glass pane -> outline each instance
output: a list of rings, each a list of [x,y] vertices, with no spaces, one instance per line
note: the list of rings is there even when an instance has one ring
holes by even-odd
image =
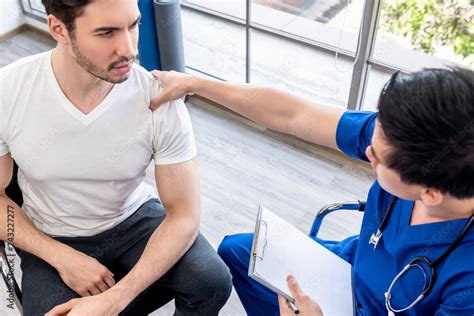
[[[182,12],[183,42],[184,40],[185,60],[186,66],[219,78],[230,81],[239,82],[245,82],[245,28],[195,11],[183,7]]]
[[[367,86],[365,93],[364,100],[362,105],[362,109],[365,110],[375,111],[377,108],[378,100],[381,92],[385,84],[390,78],[392,74],[391,73],[383,72],[372,68],[369,70]]]
[[[384,0],[376,39],[376,43],[373,58],[382,62],[404,68],[408,70],[417,70],[423,67],[444,67],[448,65],[457,64],[471,67],[474,66],[474,0],[449,0],[445,1],[431,0],[418,1],[414,0]]]
[[[41,0],[30,0],[29,3],[31,4],[31,8],[40,12],[46,13],[43,5]]]
[[[186,3],[195,5],[211,10],[236,18],[240,19],[245,21],[246,17],[246,0],[182,0],[182,3]]]
[[[352,73],[352,62],[341,57],[336,60],[335,55],[297,43],[287,39],[283,39],[258,31],[251,31],[251,82],[256,84],[283,89],[317,102],[346,108],[349,92]]]
[[[411,71],[415,71],[425,67],[445,67],[449,65],[459,65],[472,68],[474,64],[474,7],[471,0],[450,0],[446,1],[428,0],[423,1],[405,0],[383,0],[373,56],[373,60]],[[367,87],[365,92],[363,106],[363,110],[375,110],[381,90],[392,74],[371,68],[369,72]]]
[[[41,0],[21,0],[21,3],[22,7],[26,12],[31,13],[39,17],[44,18],[46,19],[47,17],[44,6],[43,5]]]
[[[341,48],[348,51],[356,52],[360,23],[363,10],[364,0],[358,0],[351,1],[345,0],[328,0],[324,1],[316,0],[252,0],[251,15],[252,22],[281,31],[333,46]]]

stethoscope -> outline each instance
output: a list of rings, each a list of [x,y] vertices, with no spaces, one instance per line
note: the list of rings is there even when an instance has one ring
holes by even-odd
[[[435,268],[451,254],[468,232],[474,221],[474,215],[471,216],[459,234],[449,248],[435,260],[433,261],[424,256],[418,256],[411,260],[396,276],[391,283],[385,295],[385,302],[387,310],[389,313],[399,313],[410,309],[430,294],[437,277]],[[425,279],[425,283],[422,292],[411,304],[404,308],[398,309],[393,308],[391,304],[392,288],[400,277],[413,267],[419,268],[423,273]],[[390,216],[398,199],[396,196],[391,201],[387,210],[376,232],[372,234],[369,240],[369,244],[374,244],[374,251],[375,251],[382,236],[383,231],[387,224]],[[431,276],[429,279],[426,272],[422,265],[428,265]]]

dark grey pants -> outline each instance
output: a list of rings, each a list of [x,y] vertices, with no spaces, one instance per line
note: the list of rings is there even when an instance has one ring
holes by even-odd
[[[120,315],[147,315],[175,298],[176,315],[217,315],[229,297],[232,286],[229,270],[204,237],[200,234],[194,244],[182,258],[163,276],[137,297]],[[163,207],[158,199],[152,199],[143,204],[132,216],[112,229],[91,237],[58,237],[57,240],[70,246],[77,250],[95,258],[113,272],[116,282],[128,273],[136,263],[141,255],[150,236],[161,223],[166,215]],[[21,267],[23,272],[22,283],[23,296],[22,301],[25,315],[43,315],[55,306],[66,302],[79,296],[64,283],[55,269],[44,261],[26,252],[18,251],[22,260]]]

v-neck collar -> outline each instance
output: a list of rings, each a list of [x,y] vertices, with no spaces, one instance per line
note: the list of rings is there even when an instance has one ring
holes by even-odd
[[[469,218],[464,218],[452,220],[413,225],[409,225],[416,201],[410,201],[402,200],[400,211],[399,229],[402,239],[416,241],[434,241],[438,242],[442,239],[450,241],[456,237]],[[474,233],[472,231],[466,235],[463,240],[474,240]]]
[[[48,55],[45,67],[49,78],[48,78],[54,89],[57,95],[61,100],[61,106],[76,119],[86,126],[92,123],[108,110],[113,103],[114,96],[117,89],[117,84],[115,84],[100,104],[95,107],[92,111],[87,114],[85,114],[78,109],[67,97],[64,93],[59,84],[54,73],[52,65],[52,54],[54,50],[51,50]]]

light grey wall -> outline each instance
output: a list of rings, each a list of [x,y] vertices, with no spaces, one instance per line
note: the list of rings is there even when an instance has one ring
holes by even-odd
[[[20,4],[18,0],[2,0],[0,3],[0,36],[5,34],[20,26],[25,22],[24,17]]]

